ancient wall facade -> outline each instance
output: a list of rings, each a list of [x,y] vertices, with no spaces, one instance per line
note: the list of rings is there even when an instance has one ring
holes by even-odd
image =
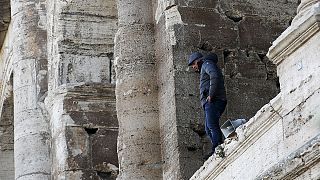
[[[9,37],[13,35],[12,34],[10,23],[11,16],[10,9],[10,1],[0,1],[0,46],[2,47],[0,51],[0,61],[1,59],[0,68],[1,79],[0,86],[0,94],[1,92],[0,101],[0,163],[0,179],[14,179],[14,130],[13,109],[14,105],[13,98],[13,88],[12,65],[12,54],[11,41]]]
[[[15,170],[15,179],[102,179],[115,178],[119,167],[119,179],[189,179],[203,164],[203,156],[211,147],[203,129],[204,125],[198,94],[198,75],[187,67],[187,58],[192,51],[199,51],[205,53],[216,52],[220,59],[219,64],[225,76],[228,100],[228,104],[222,120],[238,118],[250,118],[261,119],[260,114],[253,116],[257,111],[279,93],[280,89],[276,73],[276,66],[265,56],[271,43],[291,24],[299,0],[245,1],[241,0],[233,1],[206,0],[200,1],[170,0],[155,0],[151,1],[121,0],[67,1],[61,0],[47,1],[43,0],[21,1],[1,1],[0,36],[0,45],[6,38],[1,55],[1,83],[0,156],[6,156],[0,163],[0,176],[12,176]],[[282,100],[278,95],[269,106],[262,109],[276,109]],[[295,126],[298,122],[292,124],[288,120],[287,127]],[[7,32],[10,20],[10,3],[11,5],[11,26]],[[280,78],[280,84],[289,80]],[[278,118],[277,114],[271,113],[271,117]],[[3,163],[9,164],[5,168],[1,169]]]
[[[320,179],[319,169],[320,161],[320,141],[319,100],[320,96],[319,91],[319,64],[320,30],[319,26],[320,18],[320,1],[315,1],[303,0],[298,8],[298,13],[291,24],[273,44],[268,53],[268,56],[277,67],[277,71],[280,81],[280,93],[260,110],[249,122],[237,129],[237,137],[233,139],[228,139],[224,144],[224,151],[226,157],[222,158],[217,154],[210,158],[194,175],[191,179],[305,179]]]
[[[115,105],[114,86],[111,82],[111,62],[113,55],[113,41],[115,32],[117,28],[117,14],[115,1],[104,1],[100,0],[92,1],[73,1],[69,2],[57,0],[48,2],[48,66],[49,81],[48,96],[46,102],[49,109],[52,141],[52,154],[53,158],[52,167],[52,177],[55,179],[92,179],[115,178],[117,173],[118,161],[116,154],[116,141],[118,133],[118,124],[116,116]]]
[[[0,40],[2,47],[0,57],[1,89],[0,150],[0,179],[82,179],[115,179],[118,169],[117,146],[118,125],[116,113],[114,87],[113,52],[114,36],[117,29],[117,10],[115,1],[80,1],[74,2],[35,0],[33,1],[1,1],[0,22]]]
[[[158,152],[152,150],[154,159],[144,159],[149,147],[141,137],[150,138],[161,142],[162,178],[166,179],[188,179],[203,163],[202,156],[210,149],[210,145],[203,130],[202,110],[200,106],[198,94],[198,76],[187,67],[187,58],[190,53],[197,50],[206,53],[213,51],[217,53],[220,60],[219,64],[224,72],[229,102],[223,119],[232,118],[250,118],[262,106],[279,92],[275,68],[265,55],[273,40],[288,26],[295,13],[295,9],[298,5],[298,1],[200,1],[158,0],[148,4],[149,8],[135,1],[118,1],[120,26],[116,40],[116,71],[119,76],[116,82],[122,85],[116,88],[117,102],[128,106],[117,106],[121,131],[127,131],[126,123],[136,124],[129,129],[135,133],[124,132],[126,137],[120,137],[119,158],[125,160],[127,156],[124,152],[131,152],[130,162],[132,166],[136,163],[140,166],[134,170],[120,167],[120,177],[126,177],[132,171],[137,172],[146,168],[152,168],[152,173],[139,175],[134,177],[159,176],[157,169],[160,159],[156,159]],[[139,107],[138,111],[131,111],[128,102],[139,102],[143,97],[144,105]],[[158,109],[152,111],[146,110],[156,105]],[[153,84],[156,80],[158,88],[153,88]],[[134,157],[130,149],[134,147]],[[141,128],[145,129],[148,133],[140,130]],[[138,117],[133,120],[129,117]],[[159,128],[156,127],[159,122]]]

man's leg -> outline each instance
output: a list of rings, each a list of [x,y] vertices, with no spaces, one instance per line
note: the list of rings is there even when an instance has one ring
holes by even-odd
[[[206,133],[209,137],[212,143],[211,133],[208,127],[208,123],[207,125],[208,119],[207,118],[208,116],[206,111],[204,111],[205,113],[205,131]]]
[[[215,102],[208,103],[205,105],[206,117],[206,131],[208,131],[208,133],[207,133],[210,137],[213,145],[212,149],[214,152],[214,150],[218,145],[222,143],[222,133],[220,128],[219,121],[220,117],[224,110],[226,105],[226,102],[222,101],[213,101]]]

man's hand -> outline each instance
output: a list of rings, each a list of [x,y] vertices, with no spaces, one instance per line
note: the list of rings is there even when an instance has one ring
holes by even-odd
[[[211,96],[208,96],[207,98],[207,102],[211,102]]]

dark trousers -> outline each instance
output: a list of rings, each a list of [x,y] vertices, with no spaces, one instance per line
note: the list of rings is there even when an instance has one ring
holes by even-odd
[[[210,138],[212,143],[212,153],[218,145],[223,143],[222,140],[222,134],[219,123],[219,120],[221,116],[225,109],[227,102],[222,100],[214,100],[211,102],[206,102],[203,106],[205,114],[205,130],[207,134]]]

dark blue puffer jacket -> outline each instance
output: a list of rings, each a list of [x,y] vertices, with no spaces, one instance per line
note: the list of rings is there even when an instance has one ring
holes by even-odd
[[[203,62],[200,73],[200,95],[202,107],[206,103],[206,98],[210,95],[212,99],[211,98],[212,101],[217,100],[222,100],[226,101],[226,93],[225,89],[223,76],[221,70],[217,65],[218,58],[216,54],[212,54],[205,56],[202,61],[204,61]]]

